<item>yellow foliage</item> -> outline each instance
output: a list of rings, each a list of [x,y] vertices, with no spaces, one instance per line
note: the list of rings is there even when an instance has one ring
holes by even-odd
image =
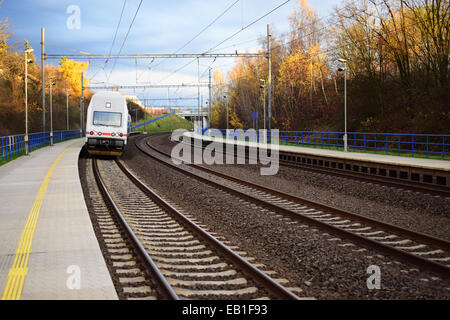
[[[56,69],[62,76],[66,80],[67,84],[71,90],[72,94],[75,96],[81,96],[81,73],[85,71],[88,67],[90,63],[75,62],[77,61],[70,60],[63,58],[59,64],[61,66]],[[84,78],[84,85],[85,87],[89,85],[89,79]]]
[[[220,86],[225,84],[225,78],[223,74],[218,70],[216,70],[213,75],[213,79],[215,84]]]
[[[230,113],[230,124],[232,128],[237,129],[242,129],[244,128],[244,124],[241,122],[239,118],[235,112],[231,110]]]
[[[279,82],[285,85],[297,87],[302,87],[306,85],[310,80],[309,71],[308,73],[310,59],[305,53],[300,51],[296,51],[285,58],[281,66],[279,73]]]
[[[315,78],[324,77],[328,74],[327,57],[317,44],[309,47],[307,52],[297,50],[286,57],[281,65],[278,78],[280,83],[286,86],[299,88],[304,87],[308,87],[312,84],[310,83],[318,80]]]

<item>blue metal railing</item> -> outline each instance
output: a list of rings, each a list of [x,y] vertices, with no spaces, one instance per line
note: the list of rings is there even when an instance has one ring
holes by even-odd
[[[348,147],[349,151],[358,152],[365,152],[380,153],[392,155],[420,157],[439,157],[443,159],[450,159],[450,135],[417,134],[373,133],[347,132]],[[279,131],[279,144],[335,150],[344,150],[344,132],[289,131]],[[259,141],[261,136],[261,132],[257,132],[253,137],[244,136],[236,139],[254,141]],[[226,136],[226,130],[221,130],[224,137]]]
[[[5,162],[25,153],[25,135],[16,135],[12,136],[6,136],[0,137],[1,155],[1,162]],[[29,141],[29,150],[30,152],[36,149],[50,144],[50,135],[49,131],[44,133],[34,133],[28,135]],[[80,137],[80,130],[74,130],[70,131],[57,131],[53,132],[53,139],[55,143],[61,141]]]

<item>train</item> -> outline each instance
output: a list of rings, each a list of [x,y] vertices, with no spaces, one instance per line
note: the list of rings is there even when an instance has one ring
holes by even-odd
[[[128,111],[127,103],[125,97],[118,92],[101,92],[93,94],[88,109],[86,120],[86,136],[85,145],[89,155],[122,156],[125,150],[131,129],[131,117]]]

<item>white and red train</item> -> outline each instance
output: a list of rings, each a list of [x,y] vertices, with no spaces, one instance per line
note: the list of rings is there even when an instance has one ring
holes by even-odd
[[[127,102],[124,96],[117,92],[100,92],[93,95],[88,108],[86,123],[86,147],[89,154],[94,155],[121,156],[125,149],[130,131],[131,123],[131,117],[128,112]]]

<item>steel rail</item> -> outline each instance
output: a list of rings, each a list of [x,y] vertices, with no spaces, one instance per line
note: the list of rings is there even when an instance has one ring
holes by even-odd
[[[386,254],[393,256],[402,261],[414,264],[418,266],[434,272],[446,278],[450,278],[450,268],[446,266],[395,248],[381,243],[365,237],[328,224],[307,216],[298,213],[280,206],[244,193],[193,173],[173,164],[156,157],[140,146],[137,140],[136,145],[140,151],[161,163],[176,170],[203,182],[247,200],[275,211],[284,215],[305,221],[310,224],[315,225],[330,232],[334,233],[358,243],[378,250]],[[314,202],[311,206],[322,206],[322,208],[331,208],[331,212],[341,212],[344,214],[344,211]],[[448,249],[448,241],[446,244],[444,240],[435,238],[429,242],[436,242]],[[168,155],[151,145],[147,141],[147,146],[156,152],[167,157]],[[404,232],[411,232],[417,234],[418,237],[426,238],[426,235],[417,233],[410,230]],[[346,212],[345,213],[350,214],[357,219],[353,214]],[[377,221],[381,225],[385,223]],[[400,227],[392,226],[395,229]],[[137,139],[140,141],[144,139]],[[215,172],[210,174],[216,174]]]
[[[125,219],[119,208],[117,206],[109,193],[98,169],[96,157],[92,160],[94,175],[101,192],[105,200],[111,207],[117,217],[119,222],[125,231],[132,245],[136,250],[140,257],[148,273],[156,283],[159,286],[160,292],[165,299],[172,300],[178,300],[180,299],[159,269],[135,234]]]
[[[280,159],[280,162],[283,166],[297,169],[300,168],[312,172],[331,175],[344,178],[348,178],[370,183],[404,189],[416,192],[419,192],[446,197],[450,197],[450,189],[445,186],[427,184],[420,182],[412,182],[396,180],[392,178],[380,176],[375,176],[365,173],[356,174],[342,169],[338,169],[319,167],[313,165],[301,163],[293,163],[287,160]],[[280,154],[297,157],[298,155],[290,153],[279,152]],[[245,159],[250,159],[246,151]],[[224,154],[228,154],[227,152],[223,152]],[[327,161],[332,161],[327,158]],[[197,147],[192,143],[190,144]]]
[[[419,182],[395,181],[391,178],[380,176],[374,176],[364,173],[357,174],[339,169],[323,168],[315,167],[314,165],[302,164],[304,163],[298,164],[290,163],[289,161],[281,160],[283,166],[294,168],[300,168],[308,171],[325,174],[332,175],[339,177],[354,179],[365,182],[374,183],[381,185],[399,188],[416,192],[426,193],[446,197],[450,197],[450,190],[447,186],[433,185],[429,185]]]
[[[219,252],[223,254],[226,258],[239,267],[241,271],[253,279],[262,284],[265,289],[276,296],[286,300],[299,300],[300,298],[277,282],[243,258],[207,232],[162,198],[126,168],[121,161],[115,161],[124,173],[135,185],[155,202],[172,214],[177,219]]]
[[[386,229],[397,234],[399,234],[445,250],[450,251],[450,242],[446,240],[434,237],[430,235],[404,228],[381,221],[344,210],[329,206],[323,203],[313,201],[273,189],[265,186],[241,179],[213,170],[194,164],[190,164],[190,166],[213,175],[221,176],[219,177],[230,180],[247,186],[256,189],[279,196],[288,200],[303,204],[340,215],[341,216],[360,221],[368,224]],[[170,155],[157,149],[147,142],[148,146],[166,156],[170,157]]]

